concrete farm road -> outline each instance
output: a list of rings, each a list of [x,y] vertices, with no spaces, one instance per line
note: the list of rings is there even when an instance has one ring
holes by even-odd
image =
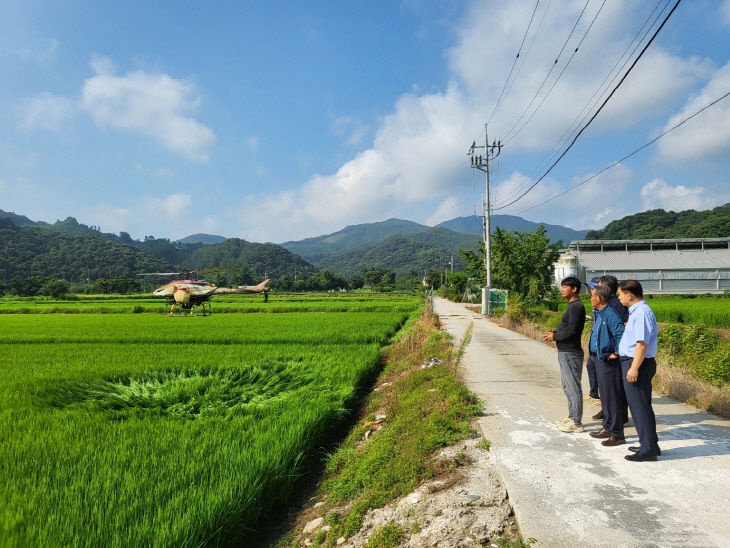
[[[605,447],[587,434],[601,425],[589,418],[599,410],[592,402],[585,402],[584,417],[586,433],[570,434],[558,431],[554,422],[567,416],[567,403],[561,385],[555,348],[498,326],[461,305],[437,298],[435,308],[446,330],[459,342],[470,325],[474,327],[461,361],[464,383],[485,402],[485,410],[479,421],[484,436],[491,441],[490,457],[503,479],[524,537],[537,539],[536,547],[560,546],[663,547],[730,547],[730,422],[665,397],[653,397],[662,454],[657,462],[626,462],[627,446],[638,443],[634,427],[626,428],[627,445]],[[584,395],[588,384],[584,373]]]

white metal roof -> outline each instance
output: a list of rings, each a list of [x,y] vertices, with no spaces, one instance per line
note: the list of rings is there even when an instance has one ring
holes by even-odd
[[[730,269],[730,249],[713,249],[709,250],[679,250],[629,251],[577,252],[580,264],[588,270],[596,271],[663,270],[725,270]]]

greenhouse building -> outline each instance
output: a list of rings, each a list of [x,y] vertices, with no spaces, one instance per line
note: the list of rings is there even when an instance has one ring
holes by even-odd
[[[722,293],[730,289],[730,238],[681,239],[609,240],[586,240],[572,241],[567,249],[563,249],[555,267],[555,283],[570,275],[575,275],[585,282],[596,276],[608,274],[615,276],[618,280],[635,279],[641,283],[645,293],[656,294],[681,294]]]

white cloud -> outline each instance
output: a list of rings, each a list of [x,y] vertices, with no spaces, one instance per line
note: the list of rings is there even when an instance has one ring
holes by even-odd
[[[581,0],[573,0],[559,3],[541,3],[512,77],[515,84],[507,87],[502,105],[494,117],[490,132],[508,142],[511,148],[542,149],[552,147],[572,124],[583,106],[595,102],[591,97],[625,50],[631,39],[651,10],[649,5],[621,0],[606,3],[579,50],[547,99],[523,130],[511,141],[510,129],[520,127],[519,117],[538,91],[585,3]],[[449,53],[452,70],[469,95],[482,107],[481,116],[488,117],[499,97],[535,4],[532,0],[517,0],[504,3],[491,2],[486,9],[482,2],[474,2],[457,44]],[[708,74],[709,65],[695,58],[683,59],[669,54],[653,44],[590,128],[593,134],[634,126],[647,117],[655,116]],[[528,119],[533,108],[537,107],[559,74],[596,13],[601,3],[591,3],[557,65],[523,121]]]
[[[142,197],[142,207],[149,217],[157,219],[174,220],[182,216],[192,203],[192,198],[189,194],[181,193],[176,193],[166,197],[146,196]]]
[[[17,112],[19,116],[19,120],[18,124],[19,128],[25,131],[32,131],[38,129],[52,131],[60,131],[64,123],[73,116],[75,109],[73,101],[64,97],[57,96],[47,92],[43,92],[33,97],[27,98],[21,101],[17,108]]]
[[[562,184],[548,177],[516,204],[494,213],[524,216],[542,222],[567,226],[577,229],[602,226],[606,221],[628,214],[618,198],[634,177],[633,171],[621,163],[615,167],[601,174],[575,189],[567,190],[595,174],[589,173],[573,178],[570,183]],[[524,192],[534,181],[522,173],[514,172],[510,177],[495,187],[494,200],[496,207],[508,203]],[[551,201],[542,203],[554,196],[559,196]]]
[[[709,108],[682,126],[661,138],[658,143],[658,152],[660,160],[668,162],[683,162],[714,158],[726,158],[730,152],[730,97]],[[690,98],[680,112],[669,119],[664,128],[666,130],[672,127],[688,116],[706,106],[726,93],[730,88],[730,62],[712,74],[711,80],[701,91]]]
[[[246,140],[246,144],[248,148],[252,151],[254,151],[258,150],[259,145],[259,141],[258,137],[252,136]]]
[[[434,226],[452,218],[459,216],[460,206],[459,198],[455,196],[450,196],[441,202],[432,215],[427,218],[425,225]]]
[[[180,153],[192,160],[206,162],[217,139],[211,129],[190,117],[190,113],[199,107],[201,101],[192,83],[176,79],[164,74],[149,74],[139,70],[130,72],[123,76],[117,76],[110,60],[104,57],[93,57],[91,64],[96,74],[85,81],[82,91],[81,104],[99,126],[125,130],[148,136],[174,152]]]
[[[432,208],[422,216],[429,219],[444,201],[467,187],[470,178],[464,152],[490,114],[506,78],[535,3],[531,0],[486,3],[474,0],[464,18],[457,45],[447,53],[453,77],[443,92],[414,92],[401,95],[392,112],[381,119],[371,147],[360,152],[331,175],[315,175],[301,187],[272,195],[253,196],[240,207],[241,231],[245,234],[275,241],[301,238],[334,231],[347,224],[383,219],[419,208]],[[569,0],[557,3],[541,2],[533,30],[539,29],[533,45],[531,35],[516,70],[519,75],[489,127],[490,138],[506,140],[503,156],[513,159],[525,150],[545,150],[553,147],[594,93],[651,11],[652,6],[625,0],[607,2],[578,53],[534,118],[513,141],[505,135],[533,97],[584,5],[584,0]],[[663,113],[712,72],[708,60],[678,57],[653,44],[581,141],[599,134],[632,128]],[[543,221],[576,227],[593,226],[625,211],[619,196],[633,176],[629,169],[614,168],[593,182],[558,200],[529,212]],[[548,177],[522,201],[498,213],[516,214],[571,185]],[[524,189],[528,178],[516,171],[506,180],[496,182],[496,199],[504,203]],[[591,3],[552,78],[556,77],[586,30],[601,3]],[[344,138],[356,120],[347,116],[333,120],[331,130]],[[288,219],[285,227],[275,219]],[[550,79],[543,91],[553,85]]]
[[[371,221],[374,210],[383,219],[403,210],[403,205],[440,199],[454,191],[454,181],[467,172],[463,135],[471,129],[470,113],[456,87],[452,87],[444,93],[422,96],[404,95],[398,102],[393,113],[385,117],[377,133],[373,147],[361,152],[331,175],[316,175],[300,188],[271,195],[250,197],[242,205],[239,216],[243,221],[242,232],[251,238],[278,241],[315,235],[338,230],[342,225]],[[276,219],[288,219],[285,227]]]
[[[661,209],[675,211],[683,211],[689,209],[701,210],[708,209],[716,205],[716,199],[705,196],[705,189],[701,187],[686,187],[682,185],[672,186],[661,179],[656,179],[642,186],[641,193],[641,197],[643,205],[645,209]]]
[[[357,145],[361,143],[369,131],[369,127],[356,118],[351,116],[342,116],[332,118],[330,125],[330,129],[334,135],[343,139],[350,145]]]
[[[121,231],[129,231],[133,215],[128,209],[112,206],[105,204],[100,204],[86,211],[83,217],[86,223],[99,226],[105,232],[112,232],[117,233]]]

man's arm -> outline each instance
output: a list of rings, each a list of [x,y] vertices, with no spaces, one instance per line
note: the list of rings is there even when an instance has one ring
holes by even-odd
[[[626,379],[629,382],[636,382],[638,379],[639,369],[646,355],[647,345],[644,341],[637,341],[636,343],[634,356],[631,366],[627,372]]]

